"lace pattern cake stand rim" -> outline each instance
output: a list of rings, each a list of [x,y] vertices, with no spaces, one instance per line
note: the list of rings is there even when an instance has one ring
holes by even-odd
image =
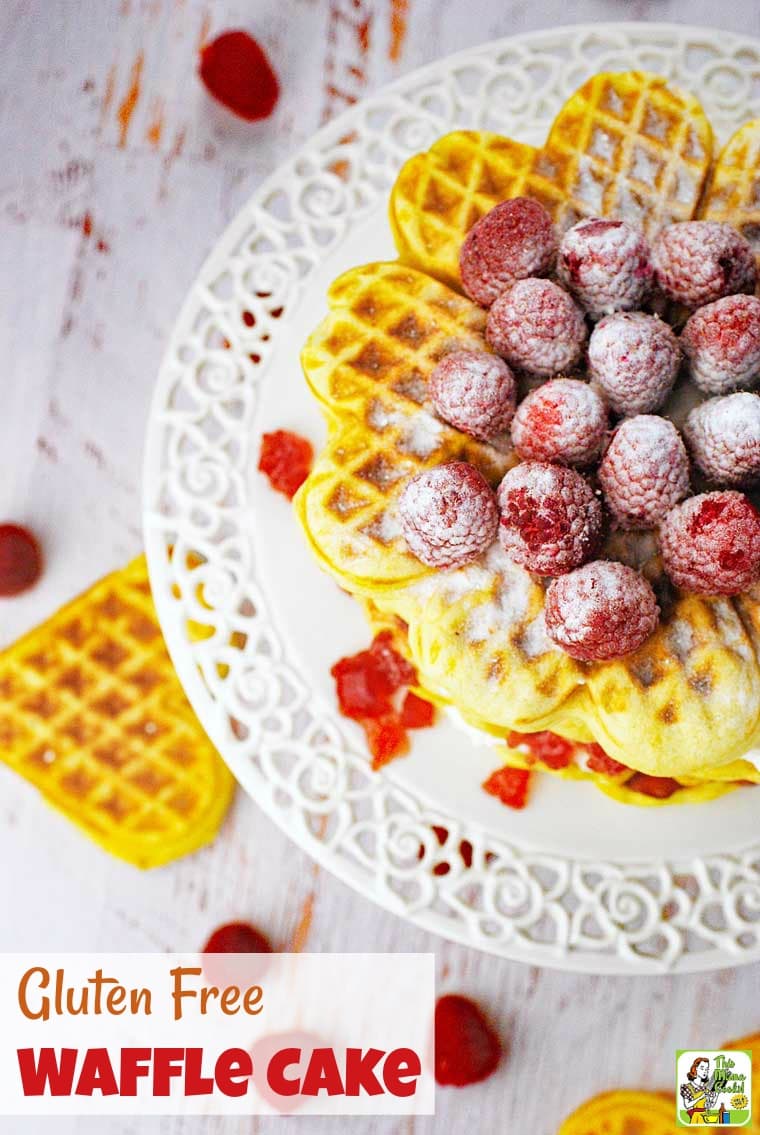
[[[285,807],[259,767],[231,743],[230,708],[213,695],[196,646],[186,634],[187,619],[198,611],[178,582],[179,570],[170,547],[193,548],[198,533],[185,515],[167,513],[164,497],[171,496],[172,466],[170,401],[178,376],[177,356],[208,296],[208,284],[223,272],[230,256],[256,224],[263,202],[297,176],[298,162],[329,151],[374,109],[409,100],[410,113],[414,111],[413,92],[429,82],[445,87],[446,77],[468,64],[491,64],[507,52],[539,57],[560,42],[592,74],[600,57],[584,60],[579,44],[613,42],[616,50],[673,52],[675,47],[711,45],[717,56],[716,66],[748,50],[760,59],[760,44],[746,37],[683,25],[626,23],[572,26],[513,37],[457,53],[403,77],[323,127],[303,150],[267,179],[222,236],[201,269],[176,322],[160,372],[149,419],[144,468],[145,539],[154,596],[160,620],[175,667],[199,719],[247,792],[318,862],[364,894],[427,930],[504,956],[558,968],[611,973],[693,972],[760,960],[760,844],[726,856],[676,863],[651,858],[638,865],[588,861],[568,855],[563,861],[495,843],[457,817],[442,815],[424,801],[392,789],[393,803],[409,826],[398,831],[380,798],[386,791],[383,774],[376,777],[368,799],[378,799],[376,835],[388,843],[382,855],[348,853],[335,839],[327,842],[312,830],[291,799]],[[436,823],[447,826],[446,853],[450,871],[443,879],[432,874],[427,849],[415,873],[426,881],[414,901],[388,886],[389,864],[397,839],[408,844]],[[457,899],[454,883],[489,890],[485,912]],[[601,927],[601,936],[584,933],[584,906]],[[472,864],[463,863],[457,849],[463,839],[474,847]],[[719,906],[718,924],[708,928],[702,920],[706,907]],[[649,932],[665,939],[661,948],[647,946]],[[536,936],[535,927],[548,918],[547,939]],[[699,949],[691,949],[690,939],[707,933]],[[339,721],[330,737],[340,737]]]

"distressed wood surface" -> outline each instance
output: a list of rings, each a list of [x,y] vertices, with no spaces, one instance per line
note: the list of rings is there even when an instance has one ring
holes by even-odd
[[[760,33],[758,0],[582,0],[356,0],[350,20],[329,0],[96,0],[4,0],[0,12],[3,69],[0,81],[0,226],[2,405],[0,413],[0,516],[26,521],[42,534],[49,558],[44,581],[31,595],[0,606],[0,643],[9,641],[102,574],[140,551],[140,451],[152,384],[172,320],[205,252],[265,174],[335,112],[393,77],[455,49],[494,37],[576,20],[633,18],[684,21]],[[669,1088],[676,1047],[711,1047],[733,1034],[760,1028],[760,966],[702,976],[635,980],[571,976],[513,964],[434,939],[379,909],[319,869],[241,794],[214,846],[169,868],[143,875],[92,848],[67,822],[47,810],[30,788],[0,766],[0,950],[168,950],[198,947],[216,924],[234,918],[251,919],[283,950],[435,950],[441,989],[467,992],[487,1005],[511,1052],[497,1075],[476,1089],[439,1091],[435,1120],[309,1121],[309,1133],[521,1131],[550,1135],[566,1113],[591,1094],[619,1085]],[[282,81],[282,100],[271,122],[243,128],[208,103],[194,75],[196,50],[207,37],[229,26],[248,26],[270,51]],[[13,1120],[0,1120],[0,1131],[88,1135],[235,1135],[282,1132],[297,1120]]]

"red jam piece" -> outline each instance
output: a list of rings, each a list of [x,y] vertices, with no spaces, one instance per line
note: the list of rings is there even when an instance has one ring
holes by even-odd
[[[435,1017],[435,1077],[438,1084],[461,1087],[484,1080],[494,1072],[500,1061],[502,1050],[499,1039],[478,1005],[468,998],[450,993],[440,998],[436,1004]]]
[[[309,474],[313,460],[313,449],[309,441],[298,435],[288,431],[278,430],[263,435],[258,469],[267,476],[273,489],[292,499]]]
[[[241,988],[258,984],[270,965],[268,957],[262,956],[272,954],[272,947],[268,939],[249,923],[233,922],[221,926],[212,933],[203,949],[203,970],[206,981],[220,989],[234,984]]]
[[[221,34],[202,48],[199,69],[200,78],[210,95],[240,118],[250,121],[265,119],[272,113],[279,97],[279,83],[267,55],[255,39],[244,30],[233,30]]]
[[[362,722],[367,738],[372,758],[372,769],[377,770],[395,758],[407,752],[408,748],[408,735],[399,717],[393,710],[388,714],[379,718],[368,718]]]
[[[212,933],[203,949],[203,954],[224,953],[272,953],[272,947],[268,939],[251,925],[244,922],[233,922],[219,927]]]
[[[528,748],[531,755],[549,768],[555,770],[567,767],[571,762],[573,758],[575,747],[573,743],[549,731],[524,734],[513,731],[508,735],[508,744],[512,749],[522,745]]]
[[[375,637],[369,650],[396,690],[404,685],[414,684],[417,679],[416,669],[393,647],[393,636],[391,631],[381,631]]]
[[[593,743],[584,747],[588,750],[587,765],[588,770],[610,776],[618,776],[625,772],[630,771],[627,766],[619,762],[608,756],[600,745]]]
[[[494,796],[507,806],[517,810],[522,809],[526,806],[530,781],[532,775],[530,771],[516,768],[504,767],[493,772],[482,785],[486,792]]]
[[[390,697],[396,688],[382,665],[371,651],[363,651],[340,660],[331,668],[331,674],[335,680],[337,696],[340,710],[343,715],[356,720],[368,717],[373,718],[379,717],[391,709]]]
[[[38,580],[42,571],[42,556],[39,544],[33,534],[25,528],[12,524],[1,524],[0,529],[0,597],[12,597],[30,589]]]
[[[625,787],[652,798],[663,800],[669,798],[682,788],[676,779],[653,776],[639,772],[635,772],[626,783]]]
[[[413,691],[409,691],[406,695],[402,708],[401,715],[402,724],[407,728],[413,729],[426,728],[434,725],[435,715],[435,709],[432,704],[416,695]]]

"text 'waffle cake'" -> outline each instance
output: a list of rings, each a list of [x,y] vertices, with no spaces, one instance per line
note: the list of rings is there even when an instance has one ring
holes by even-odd
[[[557,647],[546,632],[544,584],[510,559],[498,542],[472,564],[433,572],[411,554],[401,532],[397,505],[405,484],[422,469],[461,459],[477,467],[492,486],[518,461],[503,435],[493,443],[480,443],[435,416],[426,385],[440,357],[456,349],[484,349],[484,311],[459,293],[458,258],[463,238],[474,222],[505,197],[526,194],[542,203],[562,228],[585,216],[621,216],[653,236],[663,225],[696,216],[708,176],[712,175],[705,205],[717,209],[731,183],[744,203],[750,201],[745,147],[728,145],[712,172],[712,130],[699,104],[651,74],[596,75],[561,110],[542,151],[492,135],[463,132],[448,135],[404,167],[391,193],[391,221],[403,264],[372,264],[346,272],[329,290],[331,312],[307,341],[302,358],[306,378],[330,425],[327,445],[296,499],[298,515],[317,558],[345,589],[369,602],[376,614],[405,623],[406,644],[423,688],[440,704],[452,706],[464,721],[504,741],[508,734],[552,731],[580,744],[598,744],[613,761],[649,777],[676,778],[688,799],[708,799],[732,783],[760,780],[751,752],[760,742],[760,586],[730,598],[677,592],[663,575],[660,557],[638,546],[601,552],[641,570],[655,587],[662,614],[658,627],[640,648],[613,661],[582,662]],[[626,799],[625,782],[611,777],[605,784],[611,795]]]
[[[175,674],[156,619],[145,562],[142,557],[124,569],[106,577],[0,655],[0,755],[5,763],[36,787],[48,801],[112,854],[144,868],[160,865],[196,849],[213,839],[230,803],[235,782],[198,723]]]

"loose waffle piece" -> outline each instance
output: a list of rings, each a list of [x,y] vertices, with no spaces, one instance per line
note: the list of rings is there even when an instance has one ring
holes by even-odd
[[[627,219],[651,234],[667,223],[688,219],[695,214],[712,156],[712,130],[697,99],[667,86],[665,79],[642,71],[596,75],[583,84],[560,110],[542,150],[489,133],[458,131],[439,139],[428,152],[414,156],[402,168],[390,195],[390,220],[401,259],[459,288],[458,256],[465,234],[480,217],[505,198],[526,194],[542,203],[563,230],[584,216],[605,215]]]
[[[755,119],[745,124],[731,137],[718,156],[700,214],[707,219],[728,222],[742,232],[760,259],[760,119]]]
[[[368,265],[348,271],[333,284],[329,294],[331,312],[310,337],[301,356],[308,383],[332,426],[327,444],[295,499],[298,513],[317,557],[350,591],[370,595],[429,574],[429,570],[407,551],[395,511],[403,482],[421,470],[458,458],[475,464],[494,485],[516,460],[507,441],[503,451],[474,440],[435,418],[427,399],[427,382],[438,360],[455,347],[485,349],[483,334],[485,314],[479,307],[416,270],[393,263]]]
[[[198,723],[175,674],[156,619],[144,557],[104,579],[0,655],[0,758],[39,790],[45,798],[109,852],[142,868],[160,865],[195,850],[214,838],[230,802],[235,782]]]
[[[596,1096],[585,1102],[560,1125],[557,1135],[672,1135],[676,1128],[674,1099],[666,1094],[638,1091],[613,1091]]]

